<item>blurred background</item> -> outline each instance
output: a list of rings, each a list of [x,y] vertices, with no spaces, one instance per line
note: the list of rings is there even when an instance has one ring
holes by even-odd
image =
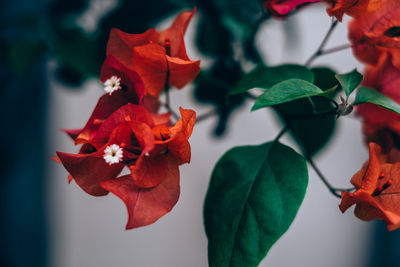
[[[258,0],[163,0],[130,1],[104,0],[36,1],[24,0],[2,1],[0,21],[0,75],[2,83],[0,91],[0,105],[3,116],[1,146],[0,227],[0,266],[106,267],[111,266],[178,267],[207,266],[207,245],[202,216],[203,203],[213,166],[225,151],[236,145],[259,144],[273,139],[281,128],[278,118],[273,110],[249,112],[252,104],[243,94],[225,99],[225,92],[234,85],[242,75],[258,64],[304,63],[317,48],[329,27],[332,20],[325,14],[325,6],[316,4],[305,8],[285,21],[273,20],[264,13]],[[140,33],[152,27],[165,28],[181,10],[190,10],[196,6],[198,10],[190,25],[185,37],[188,55],[192,59],[201,59],[202,73],[194,83],[179,91],[173,90],[171,94],[172,107],[177,110],[179,106],[195,109],[199,116],[214,110],[219,114],[197,124],[191,138],[192,163],[181,166],[181,198],[173,210],[151,226],[128,231],[124,230],[127,216],[124,204],[112,194],[102,197],[88,196],[75,183],[67,184],[67,172],[59,165],[49,159],[57,150],[74,153],[78,150],[60,128],[79,128],[83,126],[104,89],[97,77],[104,57],[109,30],[114,27],[130,33]],[[339,200],[329,193],[311,168],[310,182],[305,199],[294,222],[286,234],[276,243],[260,266],[350,266],[400,266],[399,230],[389,233],[382,222],[365,223],[360,221],[349,211],[342,216],[338,208]],[[349,180],[367,158],[367,150],[363,144],[359,120],[353,115],[339,120],[325,136],[323,143],[327,143],[322,151],[313,151],[317,164],[336,187],[349,187]],[[312,66],[327,66],[338,72],[347,72],[356,67],[361,71],[363,67],[354,58],[349,49],[318,58]],[[346,20],[337,27],[327,46],[333,47],[347,43]],[[283,143],[298,147],[289,135],[281,139]]]

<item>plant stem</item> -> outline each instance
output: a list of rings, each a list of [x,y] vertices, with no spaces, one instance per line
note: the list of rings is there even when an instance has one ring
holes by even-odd
[[[343,191],[347,191],[348,192],[353,190],[353,188],[348,189],[336,188],[331,185],[327,179],[316,165],[310,156],[306,154],[305,157],[307,161],[314,170],[321,180],[332,194],[337,197],[340,198],[341,198],[341,194],[337,192]]]
[[[278,142],[281,137],[287,132],[289,128],[287,124],[285,124],[285,125],[282,129],[278,134],[274,140],[273,142],[275,143]]]
[[[326,44],[338,23],[338,20],[336,19],[332,19],[332,22],[330,27],[324,38],[318,48],[311,57],[307,60],[305,64],[306,66],[310,66],[313,61],[323,53],[323,50]]]
[[[216,109],[214,109],[210,111],[198,116],[196,120],[196,124],[209,118],[213,116],[218,114]]]
[[[344,44],[342,45],[331,48],[322,50],[321,54],[319,55],[325,55],[333,53],[344,50],[352,47],[351,46],[350,44]]]

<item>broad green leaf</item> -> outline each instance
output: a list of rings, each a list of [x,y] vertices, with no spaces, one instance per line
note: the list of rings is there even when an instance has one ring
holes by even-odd
[[[252,110],[256,110],[262,108],[284,103],[292,101],[297,99],[325,94],[325,92],[318,87],[311,83],[303,80],[297,79],[290,79],[276,84],[266,91],[260,96],[256,100]]]
[[[301,99],[276,106],[275,109],[284,123],[286,123],[289,127],[291,135],[305,153],[313,156],[325,146],[331,138],[334,132],[336,123],[335,114],[329,114],[322,116],[314,116],[299,118],[298,114],[312,114],[314,108],[318,113],[333,109],[334,107],[327,97],[311,97],[313,104],[312,106],[309,99]],[[314,84],[326,92],[331,88],[338,84],[335,76],[336,72],[326,67],[317,67],[312,69],[315,79]]]
[[[252,71],[243,76],[242,78],[232,90],[229,94],[236,94],[245,92],[250,89],[257,88],[263,89],[267,89],[280,82],[290,79],[299,79],[307,81],[312,83],[314,80],[313,72],[306,67],[299,65],[287,65],[282,65],[273,67],[259,66]]]
[[[363,79],[363,75],[359,73],[355,68],[354,70],[348,73],[342,74],[338,74],[337,73],[336,78],[339,82],[343,88],[347,97],[355,90],[362,81]]]
[[[204,211],[205,228],[208,239],[208,247],[209,267],[238,267],[257,266],[266,255],[272,246],[287,230],[293,221],[303,200],[308,182],[308,173],[305,160],[300,155],[290,148],[277,142],[271,142],[256,146],[246,146],[236,147],[225,153],[217,163],[213,171],[205,202]]]
[[[276,106],[275,109],[284,123],[288,125],[293,138],[304,152],[310,155],[314,155],[326,145],[332,136],[334,132],[336,124],[335,114],[327,114],[323,116],[312,116],[314,110],[319,113],[329,110],[334,108],[331,102],[326,97],[312,97],[310,101],[314,101],[312,106],[309,99],[301,99]],[[299,118],[299,114],[310,114],[310,116]]]
[[[372,89],[364,87],[360,87],[357,91],[356,98],[353,104],[354,105],[358,105],[364,103],[371,103],[375,104],[384,108],[400,114],[400,105],[391,99]]]
[[[337,79],[335,78],[336,72],[333,70],[327,67],[316,67],[311,69],[314,75],[314,84],[323,90],[327,90],[337,85]]]

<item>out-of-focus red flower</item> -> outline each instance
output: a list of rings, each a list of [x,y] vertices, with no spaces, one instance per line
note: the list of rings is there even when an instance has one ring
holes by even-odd
[[[345,13],[353,17],[359,17],[364,16],[367,11],[369,6],[370,9],[375,8],[375,6],[378,2],[379,1],[381,2],[382,0],[334,0],[332,1],[328,1],[328,4],[332,5],[332,7],[327,9],[327,13],[331,16],[335,16],[339,21],[342,21],[343,16]]]
[[[354,20],[349,23],[349,38],[352,44],[353,52],[356,57],[361,61],[367,64],[376,65],[382,60],[389,55],[393,65],[400,70],[400,1],[374,1],[370,0],[367,11],[361,14]]]
[[[389,97],[400,104],[400,69],[393,66],[390,55],[388,55],[376,66],[368,65],[364,74],[364,79],[362,85],[372,88]],[[386,128],[390,129],[400,135],[400,115],[370,103],[357,106],[357,112],[363,119],[365,124],[368,124],[368,127],[376,129]]]
[[[120,61],[128,68],[138,72],[144,83],[145,93],[157,97],[165,87],[167,82],[169,85],[181,88],[195,79],[200,70],[200,61],[191,61],[187,55],[184,42],[184,35],[189,22],[197,9],[195,9],[191,12],[182,12],[168,29],[158,32],[153,28],[141,34],[131,34],[125,33],[117,29],[112,29],[107,46],[107,55],[111,55],[115,57]]]
[[[290,13],[295,9],[304,5],[315,2],[320,2],[324,0],[264,0],[263,3],[263,7],[273,16],[278,17],[282,17],[286,16]]]
[[[400,227],[400,162],[394,163],[388,163],[387,159],[387,155],[383,154],[379,145],[371,142],[369,145],[369,160],[364,164],[363,168],[352,177],[351,182],[357,190],[354,193],[342,192],[342,200],[339,206],[340,210],[344,212],[351,206],[356,204],[355,215],[362,220],[367,220],[380,219],[385,221],[389,230],[394,230]]]
[[[285,17],[294,10],[302,7],[308,4],[316,2],[322,2],[328,5],[327,12],[329,16],[334,16],[340,21],[342,21],[343,16],[345,13],[353,17],[363,16],[368,9],[376,8],[378,4],[378,0],[264,0],[263,3],[264,8],[274,17]]]

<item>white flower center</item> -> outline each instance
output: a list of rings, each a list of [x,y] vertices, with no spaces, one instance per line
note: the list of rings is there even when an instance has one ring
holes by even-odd
[[[112,77],[106,80],[104,84],[104,89],[110,96],[113,92],[122,88],[120,85],[120,80],[122,79],[116,76],[112,76]]]
[[[107,146],[105,150],[104,151],[104,155],[103,157],[108,164],[111,165],[115,163],[120,163],[118,162],[122,161],[123,155],[123,149],[117,145],[116,144],[112,144],[114,145]]]

